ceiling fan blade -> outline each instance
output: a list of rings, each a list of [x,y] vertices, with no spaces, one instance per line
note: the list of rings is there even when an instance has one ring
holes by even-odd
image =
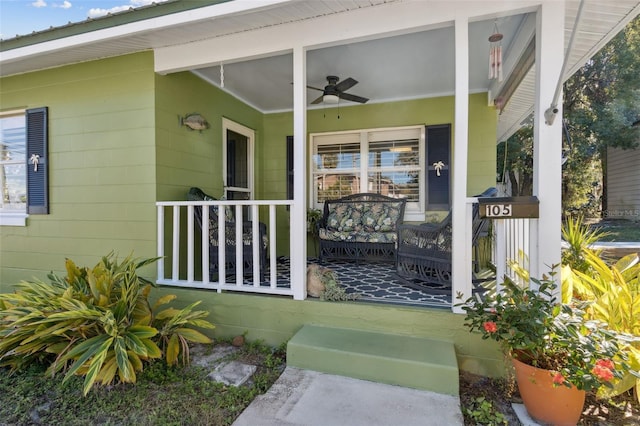
[[[359,96],[347,93],[340,93],[338,96],[342,99],[355,102],[361,103],[365,103],[370,99]]]
[[[322,95],[310,103],[313,104],[318,104],[323,102],[323,100],[324,94]]]
[[[311,89],[319,91],[324,91],[324,89],[319,88],[307,85],[306,87],[309,89]]]
[[[350,77],[346,79],[342,81],[341,81],[334,86],[335,90],[340,91],[340,92],[345,91],[352,87],[358,83],[358,81]]]

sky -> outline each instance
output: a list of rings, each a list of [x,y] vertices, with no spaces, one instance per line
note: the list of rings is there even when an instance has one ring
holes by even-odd
[[[90,17],[94,18],[112,13],[146,5],[154,2],[158,3],[166,0],[0,0],[0,38],[5,39],[13,38],[17,35],[24,35],[47,29],[52,26],[56,27],[85,20]]]

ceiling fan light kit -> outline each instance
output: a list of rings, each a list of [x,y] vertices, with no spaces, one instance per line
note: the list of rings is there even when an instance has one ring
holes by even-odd
[[[311,86],[306,86],[310,89],[321,91],[324,93],[319,97],[310,103],[317,104],[321,103],[328,104],[338,104],[340,99],[346,100],[358,103],[365,103],[370,99],[344,92],[359,82],[351,77],[341,81],[338,76],[328,76],[326,77],[328,84],[322,89]]]
[[[331,94],[325,94],[327,95],[323,95],[323,103],[328,104],[338,104],[340,99],[337,95]]]

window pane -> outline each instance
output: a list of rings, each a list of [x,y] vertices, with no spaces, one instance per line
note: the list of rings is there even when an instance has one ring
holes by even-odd
[[[317,153],[314,157],[315,170],[325,169],[344,170],[356,169],[360,167],[360,144],[354,143],[347,143],[349,144],[333,145],[319,145],[317,148]]]
[[[26,210],[26,169],[24,164],[5,164],[0,166],[0,182],[2,182],[2,202],[0,205],[0,211],[5,210],[9,210],[13,211],[17,210],[22,211]]]
[[[16,116],[10,116],[0,117],[0,211],[26,211],[26,155],[25,151],[26,141],[25,120],[24,115],[18,115]]]
[[[248,188],[248,153],[249,145],[247,137],[231,130],[227,130],[227,186],[231,187]]]
[[[368,192],[373,192],[396,198],[404,198],[411,202],[419,202],[419,170],[414,171],[401,172],[377,172],[369,173],[368,178]]]
[[[315,177],[318,197],[317,202],[322,203],[327,200],[339,198],[347,195],[359,193],[360,191],[360,182],[359,175],[355,174],[317,174],[313,176]]]
[[[415,166],[419,166],[419,144],[417,139],[409,140],[383,141],[369,142],[369,149],[368,163],[369,167],[388,167]]]

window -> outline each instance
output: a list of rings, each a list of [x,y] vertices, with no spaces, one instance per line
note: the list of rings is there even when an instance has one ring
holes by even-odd
[[[0,225],[25,225],[26,214],[48,214],[47,143],[47,108],[42,108],[16,111],[0,113]]]
[[[11,113],[0,115],[0,187],[2,191],[2,196],[0,202],[0,213],[26,213],[27,194],[26,193],[26,136],[25,111],[20,111]]]
[[[351,194],[362,192],[379,193],[390,197],[407,199],[406,220],[424,220],[425,192],[424,156],[425,137],[424,126],[409,127],[311,135],[313,157],[311,169],[312,205],[320,209],[325,200],[338,198]]]

